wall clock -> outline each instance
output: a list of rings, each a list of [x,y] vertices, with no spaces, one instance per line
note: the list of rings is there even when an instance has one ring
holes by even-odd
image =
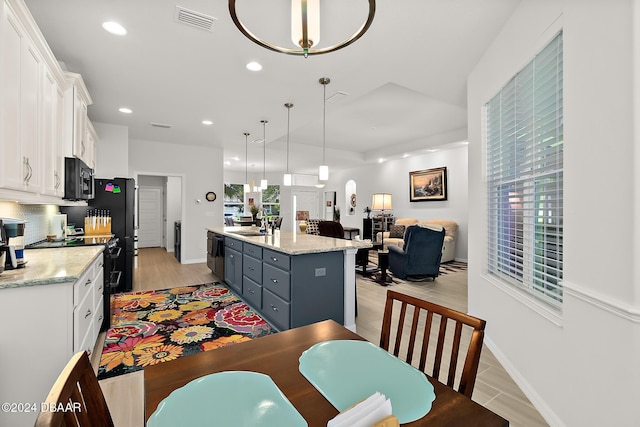
[[[216,195],[215,193],[210,191],[206,193],[206,197],[207,201],[211,202],[215,201],[217,196]]]

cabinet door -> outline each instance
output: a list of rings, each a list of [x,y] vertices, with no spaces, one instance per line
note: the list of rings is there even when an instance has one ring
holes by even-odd
[[[58,91],[57,84],[51,72],[45,67],[44,72],[42,96],[41,123],[42,161],[42,165],[43,193],[50,195],[57,195],[58,178],[57,159],[57,125],[56,121],[57,113],[57,101]]]
[[[85,162],[91,169],[95,170],[96,162],[97,135],[97,134],[91,122],[87,119],[87,126],[85,144],[86,142]]]
[[[225,268],[224,270],[225,282],[235,290],[240,293],[242,292],[242,253],[227,247],[225,255]]]
[[[24,182],[23,167],[20,144],[21,133],[20,122],[21,114],[20,109],[21,87],[21,63],[22,41],[25,32],[5,4],[2,27],[3,31],[2,61],[3,69],[1,85],[2,98],[2,125],[0,130],[2,139],[0,143],[2,150],[2,167],[0,171],[0,179],[3,187],[12,188],[21,190]]]
[[[41,192],[39,144],[39,130],[40,125],[39,114],[42,60],[34,45],[25,37],[23,40],[21,86],[21,145],[25,177],[24,191]]]
[[[79,158],[86,162],[87,150],[86,136],[87,126],[87,104],[80,95],[79,90],[74,87],[73,92],[73,115],[74,119],[73,142],[74,156]]]
[[[39,165],[39,116],[42,58],[9,7],[5,5],[3,19],[3,52],[2,97],[3,101],[2,146],[3,167],[1,173],[3,187],[32,192],[40,192],[41,188]]]

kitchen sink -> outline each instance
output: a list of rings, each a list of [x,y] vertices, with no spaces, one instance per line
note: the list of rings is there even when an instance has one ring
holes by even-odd
[[[229,233],[236,234],[243,236],[261,236],[265,234],[260,232],[256,230],[237,230],[235,231],[229,231]]]

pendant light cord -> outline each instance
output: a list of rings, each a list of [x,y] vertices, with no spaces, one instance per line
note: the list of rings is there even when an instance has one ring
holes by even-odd
[[[245,183],[248,184],[248,136],[251,135],[247,132],[244,133],[245,137]]]
[[[329,82],[325,82],[324,84],[323,82],[323,160],[322,165],[326,165],[325,155],[326,147],[326,84]]]
[[[261,121],[263,125],[263,180],[266,180],[266,126],[267,120],[261,120]]]

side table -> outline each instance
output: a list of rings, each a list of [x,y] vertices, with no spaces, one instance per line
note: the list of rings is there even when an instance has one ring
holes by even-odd
[[[390,283],[392,283],[392,279],[387,275],[387,271],[389,260],[389,254],[388,250],[378,250],[378,265],[380,269],[379,274],[376,274],[375,281],[381,285],[386,286]]]
[[[380,269],[375,266],[369,266],[369,251],[374,250],[382,250],[382,244],[377,242],[373,242],[371,248],[358,249],[356,256],[356,272],[364,275],[368,275],[376,272]]]

